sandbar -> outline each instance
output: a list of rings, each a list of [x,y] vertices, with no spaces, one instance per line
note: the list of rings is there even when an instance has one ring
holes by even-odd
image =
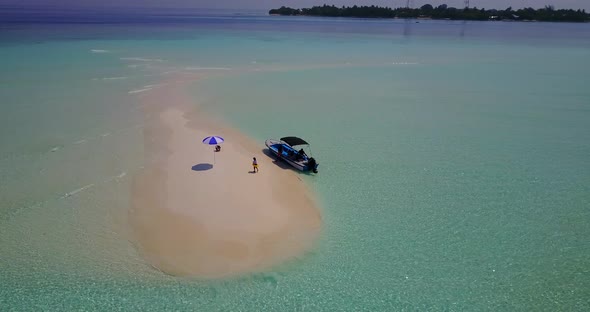
[[[145,119],[144,138],[145,155],[144,169],[133,177],[133,185],[130,218],[136,244],[140,252],[153,267],[167,274],[178,276],[188,276],[208,279],[226,277],[264,270],[292,258],[302,255],[313,246],[321,227],[321,214],[313,193],[301,180],[298,173],[275,163],[274,159],[263,153],[264,145],[253,140],[227,124],[199,110],[197,103],[184,90],[195,78],[184,82],[181,78],[169,81],[161,87],[141,93],[139,99]],[[213,146],[204,145],[200,140],[209,135],[218,135],[225,139],[220,152],[214,153]],[[252,173],[252,157],[257,157],[260,172]]]

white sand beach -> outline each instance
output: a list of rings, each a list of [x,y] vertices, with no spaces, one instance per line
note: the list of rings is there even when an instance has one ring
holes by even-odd
[[[134,178],[133,200],[130,215],[139,249],[152,266],[168,274],[179,276],[193,276],[201,278],[218,278],[264,269],[301,254],[311,247],[320,230],[321,216],[313,196],[295,172],[275,163],[273,159],[263,153],[264,146],[210,116],[205,116],[184,92],[185,83],[178,80],[141,94],[140,99],[146,116],[151,116],[144,133],[147,167]],[[200,140],[209,135],[218,135],[225,139],[220,152],[213,154],[214,147],[203,144]],[[252,173],[252,157],[257,157],[260,172]]]

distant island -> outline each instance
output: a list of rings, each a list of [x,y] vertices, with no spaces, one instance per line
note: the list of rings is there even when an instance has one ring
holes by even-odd
[[[549,6],[536,10],[532,8],[526,8],[514,10],[510,7],[504,10],[499,10],[493,9],[489,10],[466,7],[462,9],[449,7],[445,4],[434,7],[428,3],[419,8],[397,8],[393,9],[388,7],[368,6],[337,7],[332,5],[315,6],[311,8],[295,9],[284,6],[278,9],[271,9],[268,13],[272,15],[303,16],[344,17],[367,18],[412,18],[435,19],[462,20],[473,20],[484,21],[488,20],[529,21],[558,22],[590,22],[590,15],[585,10],[561,9],[556,10],[553,6]]]

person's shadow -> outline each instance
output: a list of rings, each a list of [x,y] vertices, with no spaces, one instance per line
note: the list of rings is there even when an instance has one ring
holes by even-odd
[[[213,168],[213,165],[208,163],[202,163],[195,165],[190,168],[194,171],[204,171],[209,170]]]

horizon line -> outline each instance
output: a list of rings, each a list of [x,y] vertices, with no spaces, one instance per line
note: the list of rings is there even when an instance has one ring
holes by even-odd
[[[137,5],[114,5],[104,6],[82,5],[71,5],[49,4],[38,5],[18,3],[18,4],[0,5],[0,12],[4,9],[55,9],[78,10],[110,11],[119,9],[140,10],[149,10],[153,9],[164,10],[194,10],[227,11],[237,10],[240,11],[252,11],[267,12],[272,9],[277,9],[283,6],[288,7],[284,5],[270,8],[256,8],[234,7],[230,8],[220,7],[177,6],[169,6],[149,5],[145,6]],[[532,6],[508,6],[515,10],[528,8],[541,9],[547,6],[551,6],[557,9],[574,10],[587,10],[584,8],[567,8],[561,7],[551,4],[546,4],[537,8]],[[472,8],[491,10],[504,10],[504,8],[489,7],[491,8],[473,6]],[[299,9],[316,7],[320,7],[329,4],[319,4],[311,6],[305,7],[289,7],[295,9]],[[378,7],[395,9],[400,8],[405,8],[405,6],[386,6],[374,5]],[[343,6],[333,6],[340,7],[353,7],[355,4]],[[356,6],[372,6],[367,4],[356,4]],[[421,7],[411,7],[411,9],[418,9]],[[454,7],[458,9],[463,9],[460,7]]]

